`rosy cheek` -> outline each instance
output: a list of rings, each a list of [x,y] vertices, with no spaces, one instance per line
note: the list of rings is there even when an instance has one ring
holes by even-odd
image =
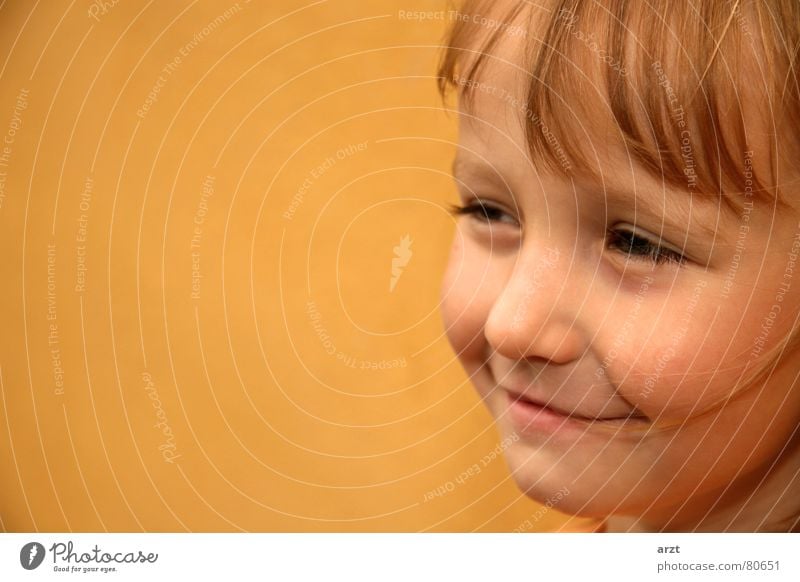
[[[621,395],[650,417],[665,420],[682,420],[694,415],[717,403],[730,392],[743,368],[732,354],[741,353],[744,348],[740,341],[732,340],[735,326],[715,318],[715,309],[707,302],[697,306],[690,318],[684,316],[667,322],[662,318],[662,329],[669,329],[669,333],[655,333],[648,338],[646,333],[637,340],[640,348],[630,353],[636,354],[634,363],[628,362],[628,368],[618,370],[623,376],[629,371],[629,377],[619,388]]]
[[[442,281],[441,292],[441,314],[447,337],[456,354],[464,361],[470,344],[481,328],[481,317],[476,308],[474,293],[475,273],[467,267],[471,264],[465,260],[464,245],[457,231],[451,250],[449,261]]]
[[[458,231],[451,250],[450,258],[443,279],[441,289],[441,315],[449,342],[468,372],[480,366],[488,355],[487,346],[483,330],[489,314],[502,287],[497,285],[502,282],[502,273],[497,272],[497,266],[478,244],[460,237]]]
[[[463,264],[463,247],[457,234],[452,245],[448,262],[443,276],[440,293],[440,309],[446,333],[452,344],[457,337],[457,331],[459,323],[459,316],[464,310],[465,304],[463,294]]]

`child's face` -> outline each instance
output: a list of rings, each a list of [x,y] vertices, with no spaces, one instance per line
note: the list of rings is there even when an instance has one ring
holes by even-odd
[[[800,305],[800,263],[790,264],[793,238],[800,235],[798,212],[774,212],[766,203],[756,202],[746,219],[656,180],[624,154],[611,127],[601,128],[602,109],[586,128],[588,149],[596,156],[605,184],[577,178],[573,180],[534,169],[527,158],[525,136],[510,94],[523,104],[525,78],[490,60],[470,111],[462,109],[459,152],[454,168],[462,206],[482,201],[488,211],[460,217],[442,290],[443,317],[452,346],[505,437],[516,433],[520,438],[505,452],[514,477],[521,488],[542,502],[566,485],[570,492],[555,507],[564,512],[589,516],[638,515],[676,527],[713,507],[738,502],[753,489],[787,443],[800,418],[800,391],[789,389],[800,366],[800,357],[785,358],[762,389],[756,388],[705,417],[696,414],[731,393],[755,350],[765,352],[784,336]],[[519,395],[563,413],[599,420],[585,423],[517,401]],[[621,426],[647,428],[655,420],[679,421],[677,429],[630,431]],[[760,169],[768,150],[755,150],[751,163]],[[658,241],[665,247],[656,263],[646,255],[657,251]],[[686,257],[682,265],[668,259],[677,252]]]

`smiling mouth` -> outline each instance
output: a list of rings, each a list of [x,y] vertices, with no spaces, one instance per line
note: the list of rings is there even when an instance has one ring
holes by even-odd
[[[527,408],[529,412],[536,412],[537,409],[543,413],[549,415],[556,415],[566,419],[583,423],[623,424],[634,423],[642,423],[647,422],[647,417],[635,411],[626,415],[610,417],[604,417],[584,415],[571,411],[567,411],[539,401],[531,399],[519,393],[501,387],[507,394],[510,404],[520,406]]]

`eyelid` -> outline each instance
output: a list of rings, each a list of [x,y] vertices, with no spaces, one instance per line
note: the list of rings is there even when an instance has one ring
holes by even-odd
[[[643,230],[629,223],[618,223],[612,227],[612,229],[626,231],[636,236],[636,237],[645,239],[649,242],[654,245],[673,252],[683,256],[687,253],[686,249],[677,247],[659,236]]]
[[[683,267],[690,259],[681,251],[674,250],[674,246],[659,239],[656,242],[654,235],[641,234],[633,225],[626,225],[622,227],[618,226],[607,229],[608,248],[618,251],[625,256],[626,261],[644,262],[654,266],[666,264],[672,264],[678,267]],[[634,241],[639,241],[637,245]]]
[[[500,212],[511,220],[506,221],[486,219],[489,222],[509,224],[516,227],[520,227],[520,221],[516,218],[515,214],[511,212],[502,204],[492,200],[488,200],[475,197],[463,205],[451,205],[451,213],[457,216],[470,215],[480,219],[477,215],[481,213],[485,214],[487,210]]]

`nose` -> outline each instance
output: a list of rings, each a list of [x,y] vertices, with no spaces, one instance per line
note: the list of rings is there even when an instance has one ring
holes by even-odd
[[[539,358],[558,364],[564,364],[579,358],[588,346],[585,331],[580,328],[578,318],[584,298],[575,274],[574,254],[561,252],[556,247],[542,246],[534,250],[520,252],[507,281],[489,311],[483,332],[490,347],[498,353],[512,359]]]

